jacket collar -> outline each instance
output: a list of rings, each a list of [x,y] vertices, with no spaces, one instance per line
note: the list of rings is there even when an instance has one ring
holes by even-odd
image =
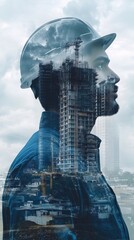
[[[54,130],[59,131],[59,114],[55,112],[53,112],[45,111],[44,113],[43,111],[40,122],[39,129],[43,128],[47,129],[48,128]]]

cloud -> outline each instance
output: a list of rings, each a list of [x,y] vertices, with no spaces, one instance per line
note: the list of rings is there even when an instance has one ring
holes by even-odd
[[[5,166],[9,166],[9,165],[15,156],[18,152],[24,145],[28,139],[38,128],[39,121],[42,110],[38,101],[34,99],[33,94],[30,89],[26,90],[20,89],[20,76],[19,65],[20,55],[23,47],[26,41],[36,28],[53,18],[58,18],[63,15],[62,8],[68,1],[62,0],[58,0],[56,5],[54,0],[47,1],[39,0],[40,1],[32,0],[28,0],[27,2],[19,0],[14,0],[11,2],[4,0],[0,2],[0,22],[1,36],[0,75],[0,90],[1,94],[0,117],[0,122],[1,126],[0,137],[1,160],[4,160]],[[5,167],[1,164],[1,168]]]
[[[0,76],[0,87],[1,95],[0,118],[1,130],[0,141],[1,158],[8,166],[15,156],[27,140],[38,127],[38,123],[42,109],[39,104],[34,98],[32,93],[29,89],[25,90],[20,89],[20,83],[19,60],[22,49],[29,36],[41,25],[53,19],[65,16],[74,16],[90,23],[98,31],[101,36],[113,32],[117,32],[117,38],[107,50],[107,52],[111,61],[109,66],[122,78],[119,84],[119,97],[117,101],[120,103],[120,110],[117,116],[117,122],[120,126],[120,134],[121,140],[120,144],[121,160],[122,167],[126,167],[126,162],[130,160],[130,165],[134,170],[134,166],[132,162],[133,154],[133,150],[128,150],[127,146],[129,141],[133,141],[134,132],[133,128],[134,124],[134,115],[133,111],[134,107],[134,95],[133,91],[134,83],[134,72],[133,68],[134,64],[134,54],[132,50],[134,47],[133,38],[134,40],[133,21],[134,4],[133,1],[121,0],[117,1],[115,0],[111,1],[107,0],[93,1],[86,0],[82,1],[78,0],[56,0],[56,4],[54,0],[45,1],[43,0],[30,0],[26,1],[16,0],[9,1],[5,0],[0,0],[0,23],[1,35]]]
[[[90,22],[91,25],[96,26],[100,23],[99,22],[97,11],[97,2],[96,0],[91,2],[91,1],[86,0],[82,1],[78,0],[71,0],[63,9],[66,16],[74,16],[82,19],[88,22]]]
[[[107,9],[107,15],[105,11],[101,13],[101,16],[98,27],[100,33],[103,35],[107,33],[116,32],[117,34],[117,38],[107,50],[109,56],[111,61],[110,66],[120,77],[119,88],[118,92],[119,96],[117,100],[120,104],[120,108],[119,112],[116,117],[120,130],[120,164],[122,168],[126,168],[132,171],[132,169],[134,170],[133,156],[134,154],[133,150],[134,134],[134,111],[133,113],[134,105],[134,67],[133,69],[134,63],[134,51],[131,49],[134,49],[134,45],[133,38],[134,40],[133,22],[134,18],[133,16],[134,8],[134,4],[132,1],[128,3],[127,1],[123,0],[121,1],[99,1],[98,8],[98,12],[101,8],[101,3],[105,2],[107,6],[106,11]],[[128,142],[130,144],[128,147]],[[106,3],[109,2],[109,4]]]

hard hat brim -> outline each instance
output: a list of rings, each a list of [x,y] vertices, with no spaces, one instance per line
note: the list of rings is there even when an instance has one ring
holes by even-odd
[[[99,46],[103,48],[105,50],[109,47],[116,37],[116,33],[113,33],[106,35],[97,39],[93,40],[89,43],[90,45]]]
[[[101,47],[105,50],[109,47],[116,37],[116,33],[112,33],[104,36],[103,37],[99,37],[95,39],[91,39],[93,40],[88,42],[88,40],[86,38],[88,37],[89,33],[79,36],[82,37],[82,41],[83,39],[87,48],[90,47],[90,48],[93,47]],[[24,80],[26,81],[23,81],[21,79],[21,88],[29,88],[31,85],[33,79],[32,76],[29,80],[29,81]],[[38,71],[33,71],[36,72],[37,72],[37,75],[38,75]],[[37,77],[39,76],[35,76]],[[35,77],[34,78],[35,80]]]

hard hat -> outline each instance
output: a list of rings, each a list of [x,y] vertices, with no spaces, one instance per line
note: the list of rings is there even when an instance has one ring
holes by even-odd
[[[65,55],[65,47],[67,43],[71,43],[77,38],[81,37],[83,44],[89,45],[96,44],[100,44],[104,50],[108,48],[108,46],[112,43],[116,36],[116,34],[114,33],[101,37],[98,34],[92,27],[92,26],[84,22],[77,18],[71,17],[65,17],[67,18],[62,18],[51,21],[45,24],[36,30],[30,37],[26,43],[22,51],[20,62],[21,80],[21,88],[29,88],[31,85],[33,80],[37,78],[39,74],[39,64],[47,62],[54,61],[54,59],[60,59],[60,64],[62,63],[61,61],[62,57],[59,55]]]

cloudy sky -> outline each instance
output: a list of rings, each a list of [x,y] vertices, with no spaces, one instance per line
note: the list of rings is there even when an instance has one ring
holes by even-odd
[[[33,95],[30,89],[26,90],[20,89],[20,83],[19,60],[22,49],[26,41],[33,32],[44,23],[56,18],[67,16],[72,16],[80,18],[85,21],[90,23],[98,32],[101,35],[110,34],[108,33],[117,32],[117,38],[109,48],[107,52],[111,60],[110,65],[116,73],[120,76],[119,91],[119,96],[118,101],[120,105],[120,110],[118,114],[113,117],[113,125],[116,122],[119,127],[120,147],[120,165],[123,170],[127,170],[134,171],[134,162],[133,158],[134,152],[134,67],[134,29],[134,0],[96,0],[92,1],[88,0],[37,0],[0,0],[0,31],[1,29],[0,40],[1,51],[0,58],[0,110],[0,151],[1,155],[0,164],[0,169],[4,169],[8,168],[14,158],[22,147],[34,132],[38,130],[38,124],[42,110],[38,101],[34,99]]]

